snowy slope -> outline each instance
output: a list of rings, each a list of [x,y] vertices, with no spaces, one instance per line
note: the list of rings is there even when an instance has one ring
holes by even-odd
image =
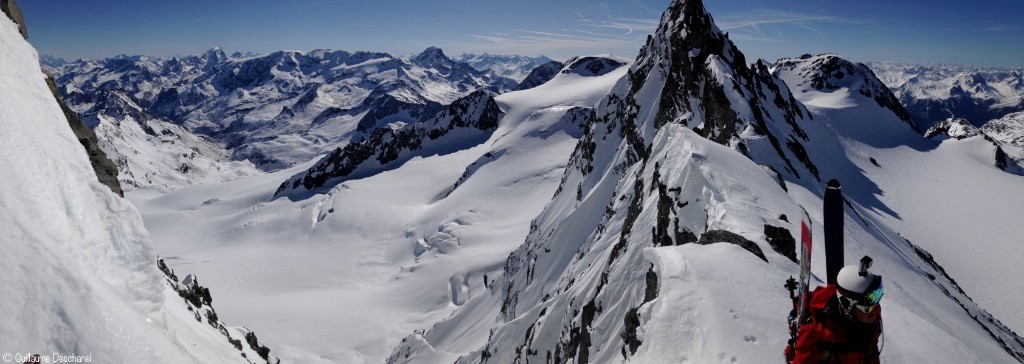
[[[86,356],[94,362],[130,362],[181,363],[198,362],[249,363],[217,328],[196,321],[180,302],[167,297],[173,290],[156,266],[156,255],[136,208],[98,182],[82,146],[73,135],[56,100],[48,90],[35,50],[21,38],[16,25],[5,17],[0,17],[0,155],[0,168],[6,172],[0,183],[0,245],[9,264],[0,281],[6,292],[0,299],[0,311],[8,313],[0,323],[0,351],[7,353],[30,353]]]
[[[263,173],[248,161],[231,161],[226,150],[186,130],[180,126],[156,119],[138,121],[129,116],[122,118],[103,115],[97,115],[98,124],[94,128],[101,141],[100,146],[119,168],[119,181],[128,190],[144,187],[153,187],[170,190],[200,183],[223,182],[243,177]]]
[[[407,119],[433,106],[449,104],[456,99],[477,90],[503,91],[515,87],[516,81],[472,68],[468,64],[451,60],[439,49],[432,47],[413,57],[397,58],[384,53],[317,50],[308,52],[281,51],[259,56],[229,55],[217,47],[201,55],[169,58],[124,55],[102,60],[81,60],[66,64],[55,70],[62,94],[72,108],[81,113],[102,102],[105,90],[113,90],[126,96],[153,117],[181,125],[190,131],[226,146],[234,160],[248,159],[263,170],[276,170],[306,161],[347,142],[358,125]]]
[[[808,104],[816,119],[828,124],[839,136],[842,150],[868,178],[875,192],[844,183],[846,195],[861,203],[878,219],[918,245],[928,250],[977,302],[1018,333],[1024,332],[1024,323],[1016,295],[1006,293],[1024,290],[1024,286],[1011,281],[993,280],[992,276],[1021,274],[1018,262],[1024,258],[1014,247],[1023,231],[1010,221],[1024,212],[1019,201],[1024,201],[1023,177],[1015,174],[1020,171],[1011,165],[1005,171],[998,167],[997,143],[961,118],[947,120],[925,131],[933,140],[919,136],[902,125],[897,113],[878,108],[874,101],[858,93],[847,92],[845,88],[820,91],[805,85],[794,88],[798,99]],[[797,68],[781,67],[776,69],[783,79],[800,81]],[[872,206],[864,202],[871,199],[866,191],[880,202]],[[810,65],[814,59],[807,59],[805,64]]]
[[[222,182],[261,173],[250,161],[231,161],[227,151],[178,125],[154,118],[128,97],[115,91],[102,91],[99,96],[104,99],[82,114],[83,119],[91,126],[98,137],[100,147],[118,167],[118,178],[122,186],[127,190],[145,187],[153,187],[165,190],[172,190],[199,183]]]
[[[426,329],[463,303],[489,292],[485,286],[499,276],[504,259],[526,238],[530,223],[558,188],[568,160],[592,114],[592,108],[627,71],[625,66],[599,77],[563,74],[536,88],[492,97],[504,116],[484,140],[452,153],[416,155],[398,166],[352,178],[303,199],[271,198],[283,181],[313,166],[313,162],[276,172],[218,184],[197,185],[168,193],[139,189],[127,195],[139,207],[159,249],[177,271],[196,273],[215,294],[220,317],[233,322],[246,322],[285,362],[381,363],[409,332]]]
[[[506,261],[503,273],[486,294],[476,296],[430,330],[409,335],[390,357],[388,362],[601,362],[779,362],[787,337],[785,317],[791,306],[780,284],[797,270],[796,264],[782,253],[793,248],[765,241],[771,226],[795,232],[801,204],[814,216],[821,216],[821,179],[833,177],[867,184],[864,173],[845,156],[840,137],[826,122],[811,118],[782,81],[771,75],[760,61],[748,69],[741,54],[712,22],[699,0],[672,1],[658,28],[627,74],[598,106],[595,122],[577,145],[555,197],[532,223],[528,238]],[[883,362],[1011,362],[1024,359],[1024,342],[979,309],[923,250],[914,247],[870,213],[881,205],[868,186],[853,189],[846,219],[847,254],[854,259],[865,253],[873,256],[878,271],[887,278],[885,300],[886,343]],[[878,115],[887,115],[892,129],[917,134],[895,114],[872,105]],[[816,252],[814,272],[824,271],[820,247]],[[778,148],[780,139],[802,147]],[[815,235],[821,236],[820,221],[815,220]]]

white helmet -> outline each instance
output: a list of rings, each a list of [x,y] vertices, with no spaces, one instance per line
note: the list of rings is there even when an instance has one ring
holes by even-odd
[[[861,265],[850,265],[843,268],[838,272],[837,279],[838,291],[842,296],[858,302],[863,305],[868,305],[872,306],[878,303],[882,296],[882,280],[880,276],[868,272],[867,269],[870,268],[872,261],[870,257],[865,256],[861,261]]]

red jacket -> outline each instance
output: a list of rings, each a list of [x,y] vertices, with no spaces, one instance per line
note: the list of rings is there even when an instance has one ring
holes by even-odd
[[[800,326],[795,346],[795,353],[792,347],[787,347],[787,357],[792,359],[793,364],[837,363],[842,364],[879,364],[879,353],[877,347],[878,339],[882,332],[881,311],[878,312],[879,318],[875,323],[867,324],[853,321],[843,316],[836,295],[836,287],[832,285],[816,288],[812,293],[809,305],[810,318]]]

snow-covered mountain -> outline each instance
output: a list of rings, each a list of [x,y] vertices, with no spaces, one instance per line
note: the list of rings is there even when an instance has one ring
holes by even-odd
[[[366,177],[400,166],[413,157],[452,153],[473,147],[487,140],[496,128],[503,114],[491,94],[485,91],[478,91],[455,101],[445,109],[421,122],[393,124],[375,129],[365,138],[336,149],[303,173],[299,174],[281,184],[274,196],[289,194],[295,191],[314,191],[325,186],[331,187],[347,179]]]
[[[249,160],[263,170],[276,170],[300,163],[347,143],[359,125],[377,126],[412,117],[481,89],[498,92],[513,89],[516,81],[472,68],[468,64],[451,60],[439,49],[432,47],[413,57],[397,58],[384,53],[317,50],[308,52],[281,51],[259,56],[249,56],[238,53],[229,56],[218,47],[201,55],[167,58],[140,56],[120,56],[103,60],[75,61],[54,70],[63,96],[74,110],[81,113],[93,108],[106,90],[118,91],[155,118],[171,122],[224,146],[235,160]]]
[[[69,62],[63,58],[51,55],[40,55],[39,61],[42,67],[50,69],[58,69],[63,66]]]
[[[598,106],[595,119],[575,149],[554,198],[531,224],[529,237],[504,263],[502,276],[489,284],[489,291],[469,299],[452,316],[425,331],[416,331],[392,352],[388,362],[625,362],[759,362],[780,360],[787,337],[785,315],[791,306],[780,284],[797,270],[789,247],[767,241],[766,235],[795,231],[801,205],[820,217],[822,179],[837,177],[850,186],[846,223],[847,256],[871,255],[887,283],[884,317],[887,339],[882,361],[961,362],[1010,362],[1024,359],[1024,340],[982,311],[923,248],[913,245],[879,220],[885,209],[865,172],[846,141],[889,147],[899,136],[927,144],[896,112],[870,95],[845,87],[816,89],[810,77],[794,93],[830,93],[838,103],[805,108],[782,79],[801,77],[778,68],[774,74],[760,60],[748,67],[741,53],[717,27],[698,0],[674,0],[627,74]],[[900,132],[897,136],[859,142],[857,131],[873,127]],[[988,175],[1020,179],[988,165]],[[822,272],[821,252],[816,249],[814,271]],[[849,113],[868,112],[859,123]],[[830,68],[823,68],[813,74],[833,74]],[[815,235],[820,236],[820,222],[815,220]]]
[[[550,80],[563,69],[564,65],[563,63],[555,61],[550,61],[550,62],[540,65],[533,69],[515,88],[516,91],[528,89],[538,86]]]
[[[933,139],[938,138],[942,140],[950,138],[960,140],[976,136],[981,134],[980,129],[969,122],[968,120],[960,118],[949,118],[935,124],[924,133],[924,137]]]
[[[165,190],[173,190],[199,183],[224,182],[256,174],[263,173],[247,160],[231,161],[226,150],[187,130],[179,125],[157,119],[139,106],[130,98],[116,91],[106,90],[100,92],[99,100],[82,116],[98,136],[100,147],[115,164],[119,172],[118,176],[121,186],[128,190],[149,187]]]
[[[532,70],[544,64],[553,61],[549,58],[544,56],[532,57],[517,55],[494,55],[486,53],[479,54],[463,53],[455,58],[457,61],[466,63],[478,70],[483,71],[491,71],[496,75],[514,80],[517,82],[522,82]]]
[[[867,64],[885,84],[889,86],[923,130],[938,122],[951,117],[963,118],[980,127],[990,120],[997,119],[1013,112],[1024,111],[1024,68],[997,68],[960,65],[904,64],[880,62],[871,62]]]
[[[248,329],[227,326],[213,314],[208,290],[199,305],[191,305],[176,292],[178,284],[166,279],[157,266],[157,257],[137,209],[99,181],[84,147],[72,131],[58,101],[49,90],[36,53],[19,32],[19,25],[0,15],[0,119],[0,167],[6,175],[0,181],[0,247],[10,267],[0,278],[6,292],[0,300],[0,310],[8,314],[0,323],[0,351],[6,353],[5,361],[28,361],[27,354],[39,354],[48,362],[145,362],[188,363],[192,362],[259,363],[278,362],[267,350],[253,351],[251,347],[265,348]]]
[[[1024,112],[1015,112],[1007,115],[999,119],[989,121],[980,129],[990,137],[999,142],[1005,152],[1020,165],[1024,165]]]
[[[825,54],[814,56],[807,54],[797,59],[779,59],[773,66],[773,71],[785,80],[788,85],[804,94],[810,92],[820,95],[835,95],[836,90],[843,94],[856,92],[865,97],[873,99],[880,107],[897,115],[900,120],[915,130],[920,129],[910,115],[889,90],[866,65],[847,61],[834,54]],[[808,106],[816,106],[833,107],[837,106],[834,99],[807,96],[799,98]]]
[[[1004,139],[1009,139],[1009,145],[1003,141],[995,139],[982,130],[969,123],[967,120],[958,118],[950,118],[934,125],[925,132],[924,136],[931,139],[942,140],[952,139],[957,140],[964,140],[979,137],[990,143],[993,150],[993,165],[1000,169],[1010,173],[1024,176],[1024,170],[1014,156],[1019,155],[1019,146],[1012,144],[1012,140],[1008,135],[1006,128],[996,129],[1004,133],[996,134]],[[1006,152],[1008,147],[1014,155],[1009,155]]]

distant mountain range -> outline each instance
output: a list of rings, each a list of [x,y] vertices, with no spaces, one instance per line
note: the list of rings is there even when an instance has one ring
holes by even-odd
[[[1000,118],[1014,112],[1024,111],[1024,68],[975,67],[962,65],[907,64],[872,62],[867,64],[893,92],[918,124],[925,129],[940,121],[950,118],[962,118],[979,127],[992,120]]]
[[[89,117],[95,125],[114,116],[131,116],[132,122],[144,124],[154,120],[179,126],[162,130],[181,134],[192,133],[222,149],[214,159],[250,162],[267,172],[300,163],[345,144],[362,133],[393,122],[414,122],[431,115],[456,99],[478,90],[499,93],[515,89],[520,81],[503,75],[524,78],[536,65],[550,61],[543,57],[462,55],[481,69],[447,57],[441,49],[431,47],[416,55],[402,58],[382,53],[317,50],[308,52],[283,51],[262,55],[235,53],[230,56],[218,47],[199,55],[167,58],[123,55],[106,59],[68,62],[55,57],[44,57],[42,62],[55,73],[60,92],[73,110]],[[129,186],[166,185],[167,180],[189,180],[188,171],[172,176],[144,178],[135,173],[122,174]],[[197,173],[196,168],[177,168]],[[125,144],[110,142],[107,147]]]
[[[498,76],[509,78],[519,82],[523,81],[530,72],[535,68],[552,60],[545,56],[533,57],[514,55],[494,55],[486,53],[479,54],[465,53],[456,57],[455,60],[466,63],[478,70],[494,72]]]

